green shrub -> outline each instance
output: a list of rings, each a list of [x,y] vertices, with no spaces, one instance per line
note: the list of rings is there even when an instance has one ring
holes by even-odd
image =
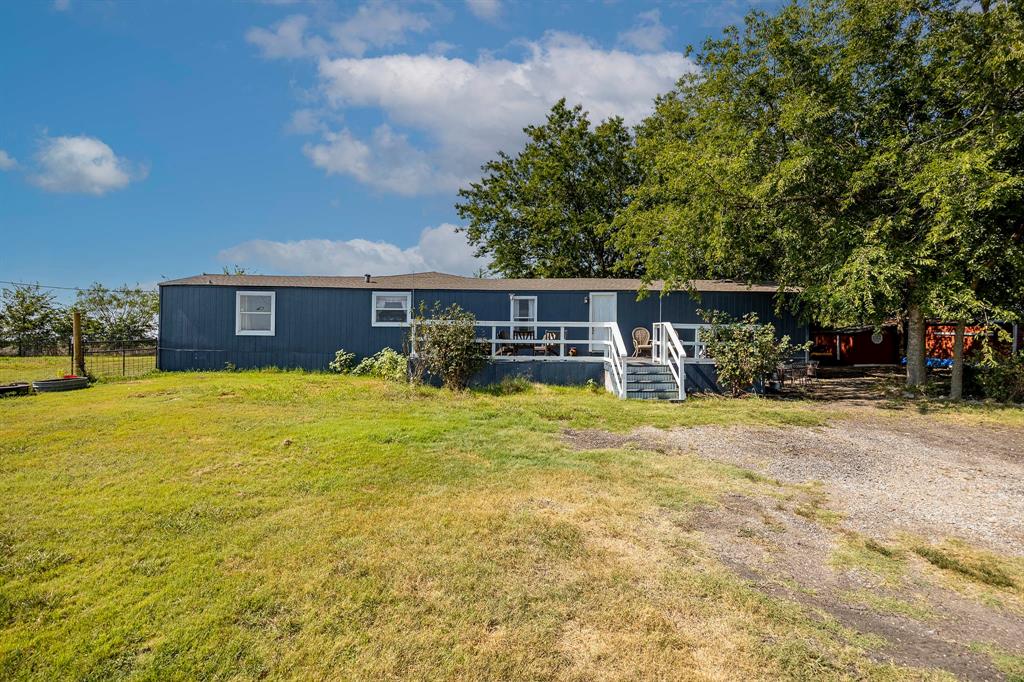
[[[982,361],[971,371],[970,383],[983,397],[1001,402],[1024,402],[1024,355],[1016,354],[1007,356],[994,352],[984,353]]]
[[[351,371],[355,356],[354,353],[348,352],[343,349],[336,350],[335,359],[330,362],[328,366],[331,371],[338,373],[347,373]]]
[[[425,371],[439,378],[445,387],[460,390],[466,388],[472,378],[487,362],[488,352],[485,346],[476,341],[476,317],[454,303],[445,309],[436,303],[428,318],[424,305],[421,303],[419,312],[412,327],[413,346],[416,350],[416,372]]]
[[[807,348],[809,344],[791,345],[789,335],[777,339],[774,325],[759,323],[757,315],[750,312],[737,320],[722,312],[698,310],[698,314],[708,322],[710,328],[702,331],[700,340],[706,344],[708,356],[715,360],[718,383],[736,397],[747,389],[767,380],[775,371],[780,363]]]
[[[408,357],[390,348],[385,348],[372,356],[365,358],[352,370],[352,374],[376,377],[394,381],[408,381]]]

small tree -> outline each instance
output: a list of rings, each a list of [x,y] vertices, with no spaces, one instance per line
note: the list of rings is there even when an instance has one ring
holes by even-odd
[[[37,285],[16,285],[11,289],[4,289],[0,295],[0,338],[15,344],[19,355],[25,354],[31,347],[53,344],[58,340],[57,330],[61,309],[53,294],[43,290]]]
[[[797,352],[806,349],[808,344],[798,345],[791,344],[789,335],[777,339],[774,326],[770,324],[760,324],[756,314],[750,313],[736,320],[721,311],[697,311],[711,326],[700,334],[700,339],[706,346],[708,355],[715,360],[718,382],[735,397],[741,395],[746,389],[766,380],[775,371],[779,364]]]
[[[413,344],[419,365],[429,373],[439,377],[445,387],[457,390],[465,389],[472,378],[487,362],[487,351],[476,341],[475,316],[454,303],[445,309],[437,302],[428,317],[422,302],[412,328]]]

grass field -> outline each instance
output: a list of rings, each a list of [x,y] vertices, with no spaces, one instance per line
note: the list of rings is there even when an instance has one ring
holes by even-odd
[[[69,372],[71,367],[70,358],[63,356],[14,357],[0,356],[0,385],[9,383],[57,378]]]
[[[8,383],[57,378],[71,371],[71,358],[64,356],[9,357],[0,356],[0,385]],[[99,353],[86,357],[86,368],[89,375],[97,380],[104,381],[113,379],[118,380],[124,378],[122,371],[127,377],[144,375],[155,370],[156,359],[155,355],[129,356],[123,358],[116,352],[107,354]]]
[[[169,679],[274,677],[348,679],[704,679],[838,677],[917,677],[914,671],[870,661],[874,640],[756,591],[720,563],[687,528],[695,512],[731,493],[780,494],[780,485],[742,470],[684,455],[625,449],[573,451],[560,436],[565,428],[629,429],[641,425],[666,426],[732,423],[812,426],[826,419],[816,406],[759,401],[692,400],[683,405],[623,401],[587,390],[533,387],[521,393],[453,393],[345,377],[282,371],[159,375],[67,393],[0,400],[0,679]]]

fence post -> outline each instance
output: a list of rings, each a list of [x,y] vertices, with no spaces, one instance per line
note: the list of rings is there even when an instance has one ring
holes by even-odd
[[[126,376],[126,350],[122,342],[122,350],[121,348],[122,356],[122,376]]]
[[[84,350],[82,344],[81,313],[77,310],[73,312],[73,366],[75,373],[79,376],[86,376],[84,357]]]

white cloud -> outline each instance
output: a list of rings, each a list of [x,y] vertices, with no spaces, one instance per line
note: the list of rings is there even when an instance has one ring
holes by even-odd
[[[273,30],[255,27],[250,29],[246,34],[247,41],[257,46],[265,57],[269,59],[305,57],[323,53],[324,45],[321,41],[306,37],[305,32],[309,22],[308,17],[301,15],[292,15],[274,25]]]
[[[619,34],[618,39],[619,43],[638,50],[649,52],[656,52],[664,49],[664,44],[670,35],[670,30],[661,23],[660,11],[655,9],[637,15],[637,21],[632,28]]]
[[[489,262],[485,259],[477,258],[474,254],[475,249],[467,241],[464,233],[456,232],[456,226],[449,224],[443,224],[435,228],[427,228],[422,231],[417,248],[427,267],[432,270],[454,274],[471,275],[476,273]]]
[[[385,0],[371,0],[358,8],[354,14],[344,21],[330,23],[327,27],[328,38],[309,34],[310,20],[306,15],[292,15],[277,23],[270,29],[259,27],[250,28],[246,34],[247,41],[257,46],[265,58],[272,59],[285,58],[316,57],[334,54],[361,56],[369,49],[395,46],[405,42],[408,34],[426,31],[431,25],[427,17]]]
[[[404,135],[397,134],[386,124],[377,127],[367,141],[358,140],[346,129],[336,132],[326,132],[320,144],[308,144],[304,146],[304,152],[316,166],[323,169],[329,174],[349,175],[372,187],[406,196],[410,196],[437,191],[456,189],[464,182],[464,178],[437,168],[426,153],[412,146]]]
[[[132,164],[123,158],[116,156],[111,148],[99,139],[85,136],[43,138],[41,148],[36,157],[38,172],[29,179],[44,190],[53,192],[84,193],[98,195],[127,186],[130,182],[145,177],[146,171],[141,168],[135,169]]]
[[[311,109],[300,109],[293,112],[286,127],[286,131],[290,133],[304,135],[325,131],[326,127],[322,119],[322,112]]]
[[[321,144],[307,145],[306,152],[316,165],[332,173],[343,173],[382,189],[408,194],[448,190],[479,173],[479,166],[501,149],[513,151],[522,143],[522,127],[541,121],[555,101],[564,95],[571,104],[582,103],[594,121],[620,114],[629,124],[635,124],[651,112],[653,97],[670,89],[682,74],[696,68],[683,53],[666,51],[648,54],[602,49],[577,36],[550,32],[541,41],[526,43],[527,55],[520,61],[482,57],[473,62],[434,54],[399,54],[369,58],[320,59],[319,64],[320,87],[328,106],[341,110],[351,106],[380,108],[389,122],[363,141],[349,129],[325,134]],[[425,145],[414,146],[406,130],[426,139]]]
[[[54,0],[52,4],[53,10],[61,12],[66,11],[70,9],[71,4],[71,0]]]
[[[0,171],[8,171],[14,169],[17,165],[17,161],[4,150],[0,149]]]
[[[480,19],[491,22],[495,21],[500,15],[502,9],[500,0],[466,0],[466,4],[471,13]]]
[[[355,14],[347,20],[333,25],[329,31],[339,49],[346,53],[360,56],[371,47],[389,47],[405,42],[407,33],[422,32],[430,28],[430,23],[425,16],[409,11],[398,5],[379,0],[374,0],[359,7]]]
[[[464,234],[456,232],[455,226],[447,223],[436,227],[429,227],[423,230],[417,245],[404,249],[392,243],[371,241],[363,239],[341,240],[312,239],[284,242],[265,240],[248,241],[222,251],[217,256],[222,263],[249,265],[270,271],[297,274],[343,275],[358,275],[369,273],[376,275],[397,274],[435,270],[456,274],[471,275],[484,265],[484,261],[473,256],[473,248],[466,242]]]

